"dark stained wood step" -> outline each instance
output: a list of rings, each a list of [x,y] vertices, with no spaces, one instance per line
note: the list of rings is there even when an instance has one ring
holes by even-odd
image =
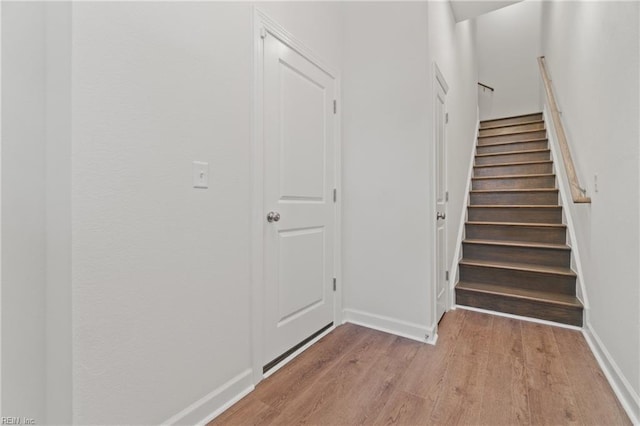
[[[479,222],[515,222],[538,223],[554,223],[558,224],[562,223],[562,207],[558,206],[520,205],[470,205],[468,208],[468,220]]]
[[[465,225],[465,234],[467,239],[478,240],[533,242],[561,244],[566,244],[566,225],[562,224],[539,224],[507,222],[467,222]]]
[[[482,129],[494,129],[498,128],[515,127],[523,125],[538,123],[544,123],[544,121],[541,117],[540,119],[532,119],[527,121],[523,121],[516,123],[508,124],[484,126],[481,124],[479,128]]]
[[[474,177],[519,175],[534,174],[549,174],[553,173],[553,162],[549,160],[547,161],[538,161],[528,162],[512,163],[495,165],[475,166],[473,171]]]
[[[544,120],[539,120],[537,121],[531,121],[523,123],[507,125],[508,126],[495,126],[487,128],[483,128],[479,129],[479,136],[488,136],[505,134],[510,133],[526,131],[543,130],[545,129]]]
[[[480,265],[487,267],[523,271],[535,272],[549,274],[562,275],[576,278],[575,272],[568,268],[562,267],[526,264],[508,261],[491,261],[473,260],[473,261],[463,258],[460,263]]]
[[[558,189],[540,188],[542,189],[515,189],[493,190],[470,190],[470,201],[471,205],[558,205]]]
[[[546,138],[546,130],[537,130],[533,131],[524,131],[492,136],[478,136],[478,145],[483,145],[496,143],[501,142],[511,142],[524,141],[534,139],[542,139]]]
[[[572,325],[582,327],[583,305],[576,297],[538,291],[513,289],[502,286],[461,281],[456,286],[456,302],[461,305],[493,310],[517,315],[530,317]]]
[[[503,153],[479,154],[475,155],[475,166],[484,165],[490,165],[505,164],[517,162],[548,161],[550,160],[550,149],[545,149],[543,150],[534,150]]]
[[[571,269],[564,267],[558,267],[543,265],[537,265],[517,263],[506,261],[492,261],[464,258],[459,262],[460,281],[469,281],[500,285],[516,288],[547,291],[570,295],[575,295],[576,275]]]
[[[510,153],[523,151],[540,150],[548,149],[548,139],[535,139],[533,140],[491,144],[477,146],[476,153],[479,154],[504,153]]]
[[[504,126],[526,122],[541,120],[543,119],[543,114],[540,112],[534,113],[514,116],[492,119],[488,120],[484,120],[480,122],[480,128],[488,128],[500,126]]]
[[[475,240],[467,239],[463,241],[463,258],[471,260],[483,260],[497,262],[507,260],[510,262],[516,262],[524,264],[561,267],[570,268],[571,250],[566,244],[556,244],[509,241]]]
[[[554,174],[540,174],[536,175],[520,175],[502,176],[480,177],[472,177],[472,190],[510,189],[550,188],[555,188],[556,184],[556,179]]]

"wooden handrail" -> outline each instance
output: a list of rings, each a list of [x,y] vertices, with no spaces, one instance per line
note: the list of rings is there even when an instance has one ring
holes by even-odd
[[[484,84],[480,82],[477,82],[478,85],[484,88],[488,89],[493,92],[494,91],[496,90],[494,88]]]
[[[575,167],[571,155],[565,132],[560,117],[560,115],[547,69],[544,56],[537,58],[551,112],[552,119],[560,148],[562,153],[563,160],[567,176],[569,180],[572,198],[574,203],[591,203],[591,198],[586,196],[586,189],[580,186]]]

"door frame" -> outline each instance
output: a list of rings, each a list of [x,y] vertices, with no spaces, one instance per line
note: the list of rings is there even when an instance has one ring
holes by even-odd
[[[264,333],[263,325],[265,296],[264,245],[265,210],[264,195],[264,153],[263,92],[264,88],[263,57],[263,36],[271,36],[275,37],[336,80],[334,97],[338,106],[335,116],[334,135],[335,153],[334,180],[337,191],[337,198],[334,204],[335,220],[334,251],[334,275],[337,280],[337,288],[334,295],[333,327],[316,337],[293,354],[292,357],[342,323],[342,307],[341,226],[341,117],[340,75],[318,57],[292,34],[258,7],[254,6],[252,15],[253,23],[253,96],[251,160],[251,213],[250,220],[251,244],[250,267],[250,323],[251,329],[250,346],[253,384],[257,384],[266,377],[263,373]],[[268,374],[274,372],[279,367],[275,367]],[[286,358],[281,365],[287,362]]]
[[[434,265],[432,276],[432,284],[431,323],[432,321],[435,337],[437,339],[437,328],[438,324],[437,313],[437,281],[438,277],[437,246],[437,221],[436,217],[437,203],[437,173],[438,169],[437,146],[437,132],[436,128],[437,116],[435,105],[437,101],[438,91],[438,86],[440,86],[445,95],[445,115],[447,112],[446,105],[446,96],[449,90],[449,87],[436,61],[433,61],[433,74],[432,85],[433,95],[432,99],[433,105],[433,143],[431,148],[432,162],[432,180],[433,184],[432,189],[432,199],[431,204],[432,224],[431,228],[433,245],[432,264]],[[444,170],[444,181],[445,191],[448,191],[447,178],[447,156],[446,152],[447,128],[447,124],[445,120],[444,131]],[[446,310],[451,309],[451,301],[449,297],[448,284],[444,295]],[[448,233],[448,225],[445,218],[444,226],[445,228],[445,257],[447,254],[447,245],[446,236]],[[446,211],[448,202],[445,202],[445,215]]]

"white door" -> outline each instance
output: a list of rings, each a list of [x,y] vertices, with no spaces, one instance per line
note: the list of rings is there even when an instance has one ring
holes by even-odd
[[[264,153],[265,235],[265,287],[264,362],[267,369],[291,350],[314,334],[332,324],[334,299],[333,295],[335,210],[333,192],[335,180],[334,157],[334,114],[335,82],[333,78],[313,63],[269,33],[264,40]]]
[[[436,168],[436,321],[439,321],[444,313],[447,309],[448,301],[447,302],[448,292],[446,257],[446,205],[447,201],[446,188],[446,123],[447,119],[446,106],[446,93],[440,76],[436,77],[435,118]]]

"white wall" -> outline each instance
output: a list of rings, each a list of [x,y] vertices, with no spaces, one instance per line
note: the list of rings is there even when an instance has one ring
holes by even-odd
[[[46,159],[45,173],[46,189],[46,297],[46,419],[49,424],[70,424],[72,419],[72,394],[71,289],[71,69],[71,4],[64,2],[47,2],[45,7],[45,103]]]
[[[479,81],[494,88],[494,92],[479,90],[480,120],[524,114],[541,111],[540,81],[537,60],[541,51],[541,41],[540,24],[542,2],[534,0],[526,0],[478,17],[477,22],[478,75]]]
[[[544,2],[543,7],[543,49],[578,173],[593,202],[589,205],[566,205],[573,218],[584,271],[584,280],[591,307],[587,317],[587,325],[600,340],[629,386],[629,394],[640,395],[640,311],[638,303],[640,296],[638,262],[640,251],[638,236],[640,215],[638,191],[628,189],[638,187],[639,151],[639,55],[639,4],[635,2]],[[594,177],[598,174],[598,193],[594,187]]]
[[[2,343],[2,416],[26,416],[42,423],[45,418],[45,225],[45,129],[44,6],[40,3],[15,3],[2,4],[2,122],[2,263]]]
[[[342,11],[343,7],[340,2],[324,1],[286,1],[282,2],[256,2],[256,7],[264,12],[280,24],[306,46],[310,48],[316,56],[339,73],[342,67],[343,16]]]
[[[343,260],[344,301],[348,319],[355,310],[361,320],[376,321],[376,316],[385,318],[388,327],[401,328],[404,322],[418,337],[429,325],[432,246],[429,241],[430,213],[428,182],[431,176],[430,136],[428,103],[431,67],[428,60],[427,7],[425,3],[369,3],[349,2],[344,5],[343,84]]]
[[[72,161],[73,387],[74,423],[121,423],[156,424],[167,419],[197,421],[195,417],[171,417],[205,397],[203,416],[213,411],[214,392],[238,375],[250,379],[250,190],[252,86],[252,5],[248,3],[119,3],[73,3],[72,26]],[[340,35],[332,30],[341,27],[338,4],[259,3],[258,7],[271,15],[336,69],[340,60]],[[195,159],[210,162],[210,185],[208,191],[191,188],[191,162]]]
[[[456,26],[449,2],[417,3],[354,3],[345,3],[343,107],[343,166],[344,198],[343,269],[347,318],[408,334],[417,339],[435,328],[433,306],[434,205],[433,84],[433,61],[437,61],[451,88],[447,100],[451,121],[448,127],[447,149],[448,159],[451,221],[448,225],[449,265],[453,256],[466,184],[466,170],[472,151],[477,112],[476,85],[475,30],[473,23],[466,22]]]
[[[120,3],[77,3],[73,5],[72,113],[73,117],[72,172],[74,423],[102,423],[155,424],[166,420],[250,367],[249,338],[249,228],[251,56],[251,6],[247,3]],[[191,162],[195,160],[210,162],[210,185],[208,190],[192,189]]]
[[[433,62],[437,63],[450,88],[447,94],[446,107],[449,114],[449,122],[447,126],[446,150],[447,160],[447,188],[449,192],[449,202],[447,206],[447,264],[450,269],[451,287],[456,284],[458,253],[460,249],[459,237],[466,211],[468,179],[468,170],[474,153],[476,129],[478,125],[477,100],[477,84],[478,62],[476,47],[476,27],[474,19],[455,24],[453,15],[448,2],[429,2],[429,36]]]

